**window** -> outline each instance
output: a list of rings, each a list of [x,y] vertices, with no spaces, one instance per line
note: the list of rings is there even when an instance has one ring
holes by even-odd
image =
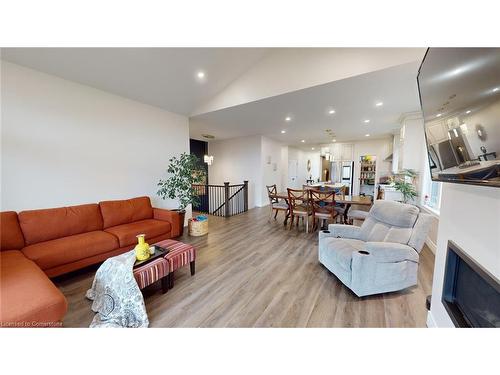
[[[442,183],[434,181],[430,180],[426,190],[424,190],[424,200],[423,204],[427,207],[432,209],[435,211],[439,212],[440,206],[441,191]]]
[[[435,213],[439,215],[441,196],[442,183],[440,182],[432,181],[429,169],[426,164],[424,169],[423,178],[421,200],[421,204]]]

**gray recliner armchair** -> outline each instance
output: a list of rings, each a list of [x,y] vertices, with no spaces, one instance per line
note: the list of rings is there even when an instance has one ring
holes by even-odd
[[[319,236],[319,262],[334,274],[359,297],[374,294],[400,290],[417,284],[417,276],[419,257],[419,253],[422,249],[431,224],[430,215],[421,213],[416,206],[390,201],[376,200],[367,217],[361,227],[337,224],[331,224],[328,231],[320,231]]]

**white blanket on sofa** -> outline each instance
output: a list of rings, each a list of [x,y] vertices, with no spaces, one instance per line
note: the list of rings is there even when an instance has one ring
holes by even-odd
[[[92,309],[96,314],[90,325],[91,328],[98,327],[131,327],[135,328],[148,327],[149,323],[145,307],[143,296],[137,284],[133,275],[133,267],[136,258],[134,250],[121,255],[107,259],[100,267],[97,272],[93,281],[92,287],[87,291],[86,296],[88,299],[93,300]]]

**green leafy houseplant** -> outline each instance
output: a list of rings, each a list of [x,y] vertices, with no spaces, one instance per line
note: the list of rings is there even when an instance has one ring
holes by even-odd
[[[200,166],[200,160],[193,154],[182,153],[179,157],[172,157],[169,161],[167,171],[169,175],[167,179],[158,181],[158,190],[157,194],[163,199],[179,199],[179,209],[184,210],[190,204],[194,205],[199,204],[199,197],[196,191],[193,187],[193,184],[200,184],[205,182],[205,172]]]
[[[403,203],[407,203],[413,200],[418,194],[416,190],[414,185],[414,181],[418,173],[410,169],[405,169],[400,173],[396,175],[394,182],[394,186],[397,191],[400,191],[403,197]]]

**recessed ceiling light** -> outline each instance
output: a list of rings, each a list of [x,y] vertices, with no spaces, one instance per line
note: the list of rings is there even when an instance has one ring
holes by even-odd
[[[496,92],[500,90],[500,88],[498,87],[497,87],[493,89],[493,92]]]
[[[281,133],[284,134],[286,133],[286,130],[281,130]]]
[[[305,143],[305,140],[301,140],[302,143]]]
[[[285,121],[289,122],[290,120],[291,122],[291,116],[290,118],[289,116],[285,118]]]
[[[456,75],[460,74],[466,70],[465,67],[460,67],[458,68],[457,68],[452,71],[451,70],[451,75]]]
[[[443,115],[440,113],[435,116],[437,117],[441,117]]]
[[[336,139],[332,139],[332,142],[336,142]]]
[[[466,113],[467,114],[471,113],[471,110],[467,110]]]
[[[365,134],[366,137],[369,137],[371,135],[369,134]]]
[[[369,123],[370,121],[371,120],[368,119],[364,120],[364,123]]]
[[[198,73],[197,71],[197,77],[200,79],[204,79],[205,77],[205,73],[203,71],[199,71]]]
[[[315,150],[314,146],[313,148],[312,146],[311,150]]]
[[[377,102],[376,105],[378,107],[382,106],[383,104],[383,102]]]
[[[330,114],[334,114],[335,112],[335,110],[331,109],[331,111],[330,109],[328,113]]]

